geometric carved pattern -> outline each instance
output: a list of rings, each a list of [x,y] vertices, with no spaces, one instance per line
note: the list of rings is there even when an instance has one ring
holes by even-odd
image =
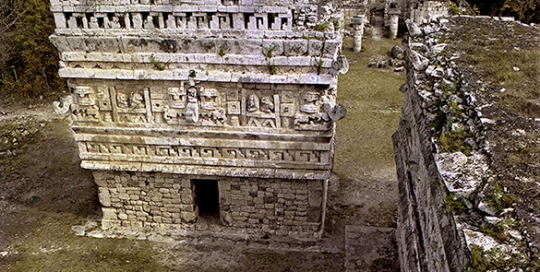
[[[218,147],[166,145],[149,145],[131,144],[109,143],[85,142],[85,150],[80,150],[85,153],[110,154],[140,155],[147,156],[185,158],[204,158],[227,159],[254,160],[258,161],[291,162],[322,163],[328,163],[328,151],[312,150],[284,150],[276,149],[244,148]]]

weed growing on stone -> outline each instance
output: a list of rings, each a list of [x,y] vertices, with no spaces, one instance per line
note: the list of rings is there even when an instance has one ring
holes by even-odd
[[[274,49],[275,51],[276,46],[270,46],[272,45],[265,47],[262,48],[262,53],[265,58],[265,59],[267,62],[267,68],[270,75],[274,75],[277,74],[277,68],[274,61],[272,59],[274,55],[273,54]]]
[[[445,197],[444,201],[445,209],[449,212],[455,215],[459,215],[463,214],[467,211],[467,207],[466,206],[461,198],[452,193],[450,193]]]
[[[487,195],[485,199],[488,205],[498,214],[502,213],[506,208],[510,208],[512,205],[518,201],[518,198],[513,194],[506,191],[499,183],[495,183],[489,194]]]
[[[323,65],[324,62],[323,62],[322,58],[317,59],[319,60],[315,60],[315,62],[314,66],[316,70],[317,75],[320,75],[322,71]]]
[[[341,28],[341,24],[340,20],[339,20],[335,18],[330,18],[329,21],[331,23],[334,25],[334,29],[337,30],[339,30]]]
[[[265,58],[265,60],[269,60],[269,59],[273,58],[273,51],[275,50],[276,46],[267,46],[262,48],[262,53]]]
[[[464,143],[464,140],[470,136],[466,129],[460,127],[453,130],[448,130],[442,133],[439,138],[440,143],[443,152],[450,152],[448,153],[457,152],[461,152],[466,155],[470,155],[472,148],[468,145]]]
[[[154,54],[153,53],[150,57],[150,61],[153,65],[156,70],[162,71],[166,69],[168,65],[168,63],[164,63],[166,64],[160,62],[156,59]]]
[[[505,231],[510,227],[506,224],[506,220],[502,220],[495,223],[485,223],[485,224],[481,226],[480,231],[486,235],[493,237],[496,240],[501,243],[507,242],[509,238]]]
[[[223,47],[219,47],[218,51],[218,55],[221,57],[224,57],[226,54],[225,49]]]
[[[319,23],[321,24],[317,24],[314,29],[317,31],[324,32],[326,32],[330,30],[330,26],[329,23]]]
[[[277,68],[274,61],[268,61],[267,66],[268,71],[270,75],[274,75],[277,74]]]
[[[540,267],[540,259],[533,256],[529,257],[521,254],[510,254],[499,248],[494,248],[487,251],[481,247],[473,244],[470,251],[471,257],[466,270],[468,272],[498,271],[539,271]]]

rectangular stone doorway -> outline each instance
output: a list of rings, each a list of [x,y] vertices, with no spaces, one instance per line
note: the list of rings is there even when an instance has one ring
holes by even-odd
[[[199,210],[199,216],[209,218],[219,218],[219,194],[217,180],[196,179],[192,180],[195,190],[196,205],[198,206]]]

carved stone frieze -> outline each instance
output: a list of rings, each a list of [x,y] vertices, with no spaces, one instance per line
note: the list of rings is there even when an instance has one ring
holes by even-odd
[[[273,90],[271,86],[263,85],[244,87],[240,84],[233,87],[220,88],[217,84],[197,83],[193,81],[158,85],[149,87],[142,86],[119,85],[113,86],[88,84],[92,86],[77,86],[73,88],[74,103],[71,111],[75,123],[82,122],[94,122],[103,125],[123,126],[138,125],[161,127],[193,126],[202,127],[225,127],[229,130],[242,130],[242,127],[251,127],[265,129],[297,130],[328,131],[332,126],[332,122],[340,118],[334,117],[345,113],[333,113],[335,107],[335,95],[327,94],[329,90],[309,91],[283,91],[278,88]]]

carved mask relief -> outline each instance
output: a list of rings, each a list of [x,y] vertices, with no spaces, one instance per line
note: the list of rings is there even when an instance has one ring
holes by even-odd
[[[256,94],[252,94],[248,97],[247,104],[247,111],[250,112],[256,112],[259,110],[260,104],[259,98]]]
[[[274,105],[273,98],[270,96],[264,96],[261,98],[260,109],[263,112],[269,113],[273,113],[274,111]]]
[[[94,89],[91,87],[84,87],[78,86],[73,89],[73,93],[75,94],[75,104],[71,107],[73,119],[77,121],[86,121],[95,122],[99,121],[99,109],[96,104],[97,104],[97,98]]]
[[[178,109],[184,109],[186,106],[186,94],[183,88],[179,88],[176,87],[172,88],[168,88],[167,95],[168,93],[168,101],[171,108]]]
[[[320,96],[319,93],[311,92],[306,92],[308,93],[303,93],[301,96],[301,111],[305,113],[312,114],[316,113],[319,111],[320,107],[321,106],[317,105],[317,100],[318,102]]]
[[[323,91],[282,91],[269,88],[265,89],[259,87],[244,89],[240,86],[228,85],[221,89],[218,85],[189,82],[179,82],[179,86],[158,86],[150,88],[134,88],[129,85],[117,88],[100,85],[96,87],[79,86],[74,89],[76,103],[72,107],[78,121],[109,122],[118,122],[124,125],[148,123],[176,126],[180,125],[248,127],[306,130],[328,130],[332,122],[344,117],[346,112],[345,108],[335,104],[335,99],[331,89]]]
[[[94,91],[93,88],[89,87],[76,87],[74,88],[74,92],[76,95],[76,100],[79,106],[92,106],[96,104],[96,96]]]

